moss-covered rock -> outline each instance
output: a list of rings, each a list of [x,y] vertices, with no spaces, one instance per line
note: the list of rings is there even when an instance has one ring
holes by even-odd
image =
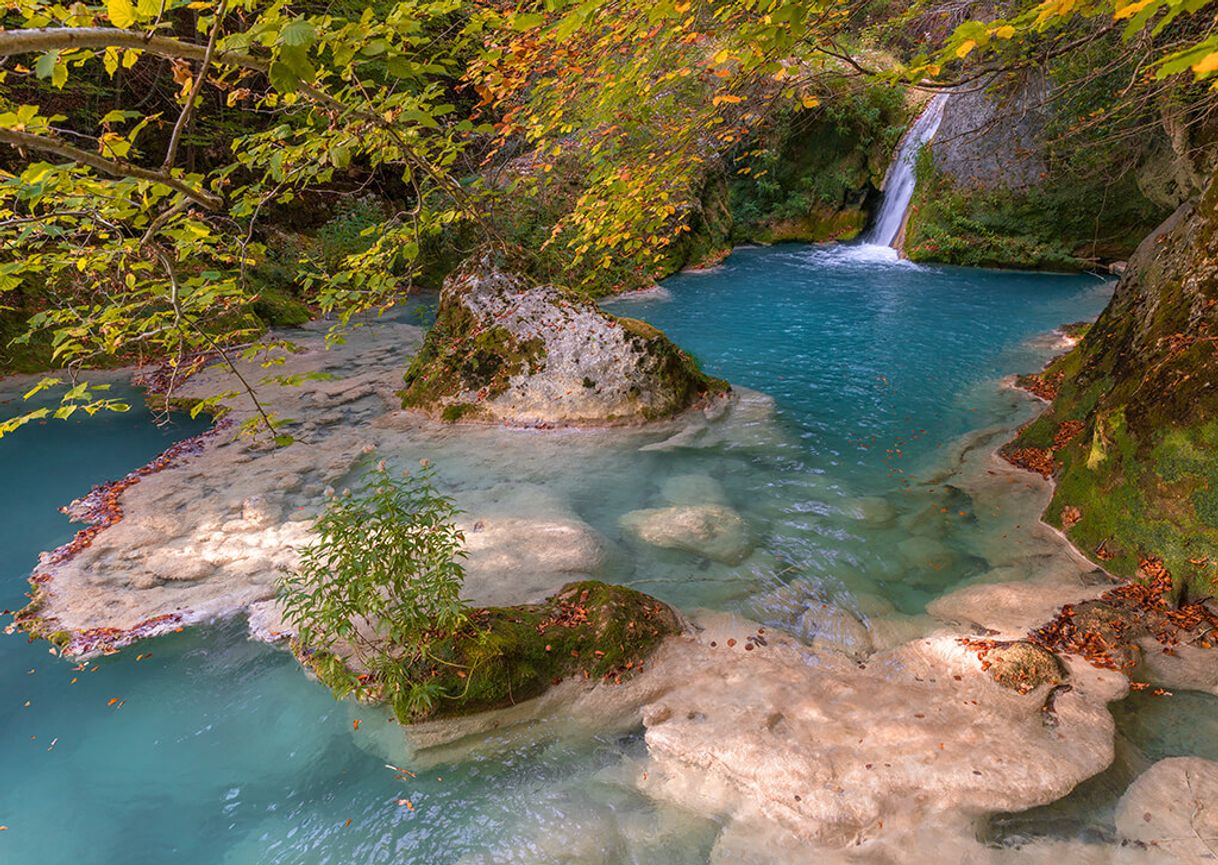
[[[1198,203],[1183,206],[1141,244],[1109,305],[1073,351],[1053,362],[1041,377],[1058,382],[1052,406],[1022,430],[1010,449],[1039,448],[1053,452],[1057,487],[1044,519],[1060,528],[1087,554],[1115,573],[1132,578],[1145,558],[1161,558],[1180,586],[1187,585],[1200,594],[1210,594],[1218,583],[1218,216],[1218,182],[1213,182]]]
[[[393,706],[402,723],[463,715],[509,706],[536,696],[567,678],[615,683],[643,669],[649,656],[666,637],[679,633],[682,626],[678,615],[664,603],[634,590],[595,581],[569,583],[541,604],[473,610],[466,626],[459,633],[434,641],[428,648],[426,659],[408,671],[410,679],[426,686],[432,698],[427,705]],[[341,659],[312,655],[303,658],[325,683],[328,673]],[[376,692],[376,680],[369,680],[366,695]]]
[[[999,685],[1026,694],[1044,684],[1058,685],[1066,679],[1066,670],[1056,655],[1044,648],[1027,641],[1021,640],[995,646],[985,652],[983,661],[987,670]]]
[[[1143,197],[1132,175],[1107,185],[1059,177],[1044,186],[1019,189],[990,189],[963,184],[935,166],[933,142],[920,155],[917,167],[917,184],[907,226],[904,251],[911,260],[971,266],[1068,271],[1087,270],[1100,262],[1126,258],[1164,214],[1164,209]]]
[[[727,383],[702,374],[693,360],[655,328],[641,321],[611,316],[592,303],[551,285],[537,285],[507,270],[506,257],[489,252],[474,258],[445,282],[436,321],[406,375],[402,406],[421,410],[446,421],[484,420],[521,425],[595,425],[632,423],[670,416],[729,391]]]

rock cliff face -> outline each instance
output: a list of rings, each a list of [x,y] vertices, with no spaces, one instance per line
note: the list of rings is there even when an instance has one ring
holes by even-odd
[[[957,183],[985,189],[1021,189],[1039,185],[1046,171],[1044,134],[1048,119],[1048,82],[1042,72],[1032,72],[996,82],[989,87],[953,94],[946,104],[933,149],[934,166]]]
[[[1070,354],[1054,362],[1030,384],[1054,401],[1048,411],[1022,431],[1009,453],[1039,461],[1043,470],[1057,474],[1058,486],[1045,520],[1063,529],[1080,548],[1120,574],[1132,575],[1146,558],[1162,558],[1176,580],[1208,593],[1218,582],[1218,218],[1218,181],[1213,181],[1198,202],[1182,206],[1140,245],[1106,310]]]
[[[422,410],[445,421],[474,420],[525,426],[630,424],[671,416],[702,402],[727,395],[728,383],[703,375],[693,360],[653,327],[637,320],[615,317],[553,285],[536,285],[502,268],[495,255],[487,253],[466,264],[444,283],[436,322],[406,375],[402,406]]]
[[[1064,270],[1089,269],[1099,262],[1127,259],[1139,243],[1178,203],[1147,192],[1167,187],[1162,177],[1171,149],[1162,120],[1148,107],[1129,114],[1116,110],[1114,93],[1122,86],[1113,78],[1080,86],[1106,52],[1120,54],[1119,42],[1099,43],[1081,56],[1057,58],[1042,69],[996,75],[951,94],[937,135],[920,160],[904,250],[911,259],[968,265]]]

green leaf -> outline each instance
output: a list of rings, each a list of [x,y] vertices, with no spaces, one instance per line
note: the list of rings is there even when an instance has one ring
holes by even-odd
[[[273,61],[269,69],[268,76],[273,87],[281,93],[290,93],[299,89],[302,83],[301,79],[292,70],[288,64],[280,61]]]
[[[524,31],[536,28],[545,22],[545,16],[539,13],[518,13],[510,17],[510,28],[517,31]]]
[[[293,21],[284,26],[280,33],[279,40],[282,45],[300,47],[312,46],[317,41],[317,32],[313,25],[307,20],[301,18]]]
[[[279,61],[287,66],[300,82],[306,84],[311,83],[316,77],[316,72],[309,60],[307,48],[296,46],[284,46],[279,53]]]
[[[35,63],[35,70],[36,76],[40,79],[47,79],[51,78],[59,59],[59,51],[51,51],[40,55]]]

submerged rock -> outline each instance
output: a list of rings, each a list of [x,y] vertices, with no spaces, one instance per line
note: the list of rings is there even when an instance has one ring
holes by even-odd
[[[889,525],[894,522],[897,516],[896,510],[888,499],[878,496],[863,496],[849,499],[841,506],[841,511],[848,516],[872,527],[881,527]]]
[[[660,489],[660,496],[673,505],[699,505],[704,504],[727,505],[727,497],[722,485],[714,478],[705,474],[688,473],[671,476],[665,480]]]
[[[655,328],[643,322],[614,316],[554,285],[538,285],[504,269],[490,252],[468,263],[444,282],[437,319],[406,375],[401,404],[447,421],[478,420],[520,425],[596,425],[636,423],[675,415],[699,403],[730,392],[726,382],[703,375],[693,360]]]
[[[1195,757],[1178,757],[1159,761],[1135,780],[1119,802],[1115,817],[1116,829],[1122,840],[1146,848],[1164,861],[1171,861],[1187,865],[1213,862],[1218,844],[1218,763]]]
[[[460,521],[459,526],[464,534],[466,591],[484,604],[511,603],[520,597],[539,598],[552,591],[555,585],[575,575],[589,576],[599,574],[607,561],[607,542],[595,529],[577,518],[532,519],[511,517],[487,517]]]
[[[743,562],[753,550],[753,542],[748,525],[738,513],[725,505],[714,504],[710,505],[685,505],[632,511],[618,519],[621,527],[642,542],[655,546],[686,551],[731,565]]]

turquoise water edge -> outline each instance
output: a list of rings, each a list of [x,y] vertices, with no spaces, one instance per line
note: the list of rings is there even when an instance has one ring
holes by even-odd
[[[377,714],[335,701],[285,652],[247,640],[244,622],[228,622],[162,637],[78,667],[15,634],[0,642],[0,863],[183,863],[205,865],[360,863],[705,863],[718,828],[714,821],[652,802],[627,783],[628,768],[646,754],[641,736],[557,737],[540,728],[530,741],[491,742],[449,762],[428,766],[406,785],[389,769],[400,733]],[[862,594],[879,595],[899,610],[916,615],[931,599],[989,567],[965,502],[936,531],[935,542],[952,552],[949,565],[930,574],[916,572],[899,526],[871,526],[848,516],[858,502],[883,499],[895,513],[915,517],[945,495],[919,483],[957,438],[982,427],[1017,425],[1031,411],[1027,399],[998,385],[1005,376],[1037,368],[1056,351],[1053,327],[1099,314],[1112,286],[1093,277],[923,267],[852,259],[837,248],[784,246],[739,250],[719,269],[667,279],[667,294],[611,303],[612,312],[644,318],[666,331],[712,373],[774,397],[781,436],[761,447],[654,453],[583,467],[563,464],[533,478],[567,489],[581,517],[613,538],[620,513],[647,504],[659,476],[691,471],[713,474],[758,531],[764,550],[844,605]],[[130,413],[29,426],[0,441],[0,607],[20,608],[38,554],[68,540],[76,529],[56,510],[98,482],[120,477],[202,426],[182,419],[158,428],[136,398]],[[768,615],[760,597],[774,580],[743,565],[732,570],[671,551],[616,562],[611,575],[686,607],[705,606]],[[1152,756],[1212,752],[1213,698],[1185,694],[1170,719],[1159,705],[1139,698],[1115,710],[1128,746]],[[1102,831],[1117,778],[1106,787],[1039,817],[1011,818],[998,837]],[[474,471],[446,451],[435,455],[442,479]],[[1195,728],[1185,736],[1181,712]]]

